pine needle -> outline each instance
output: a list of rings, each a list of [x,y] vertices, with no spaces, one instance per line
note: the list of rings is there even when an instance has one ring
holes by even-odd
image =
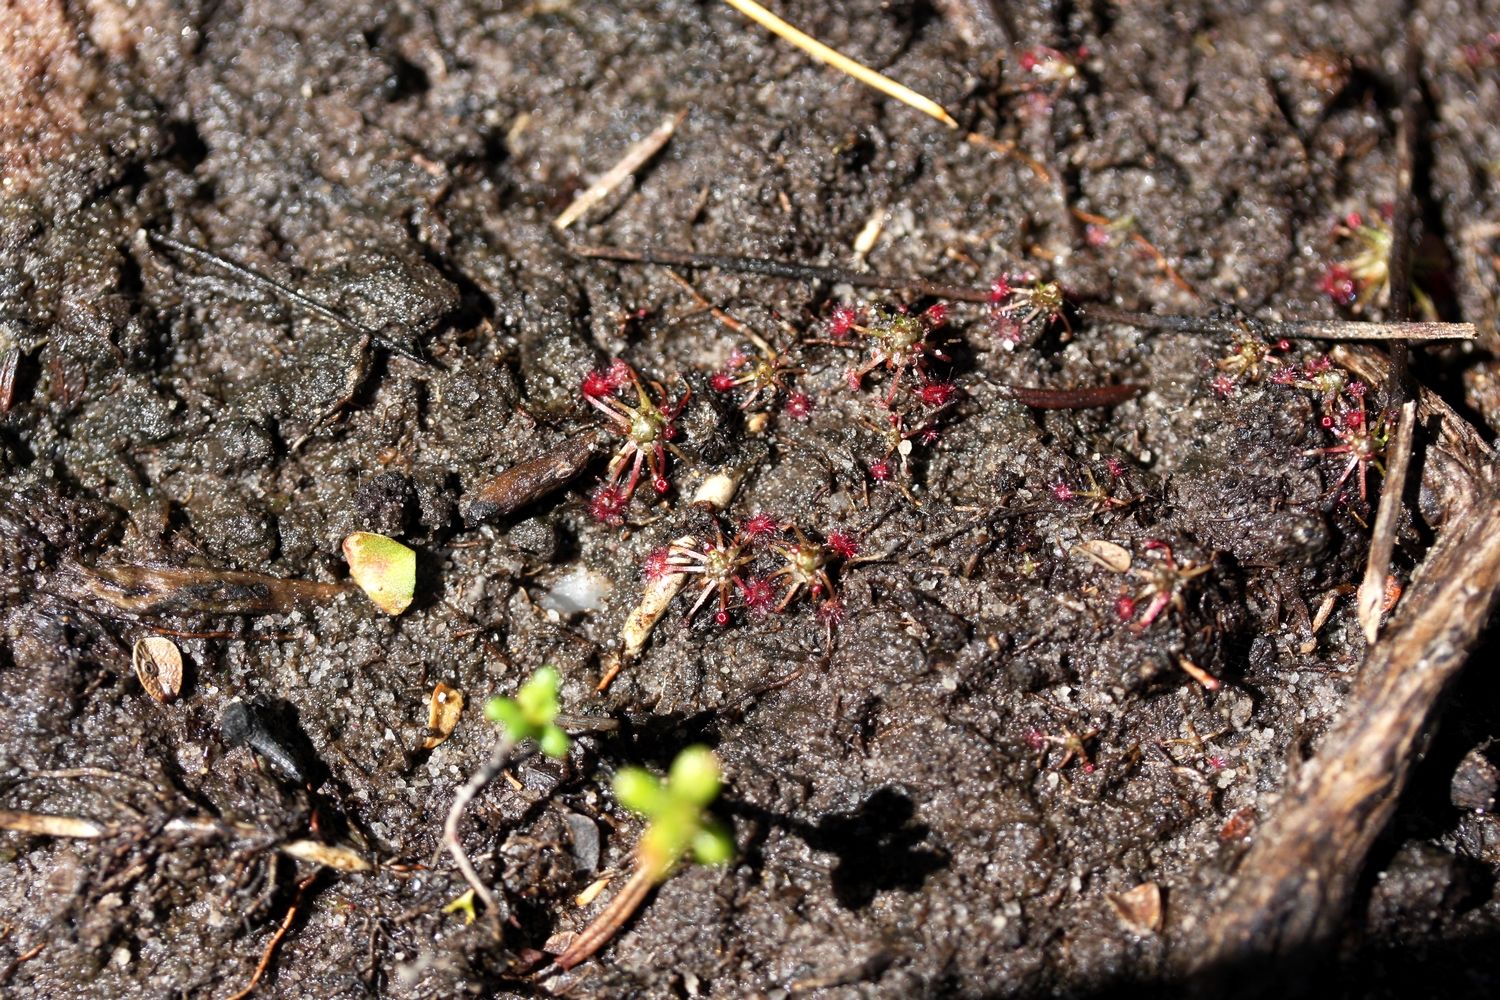
[[[853,77],[871,88],[878,90],[942,122],[950,128],[958,128],[957,122],[936,102],[827,46],[789,24],[753,0],[723,0],[729,5],[778,36],[817,59]]]

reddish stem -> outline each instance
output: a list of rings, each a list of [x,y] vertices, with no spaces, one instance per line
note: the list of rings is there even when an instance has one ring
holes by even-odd
[[[647,867],[638,865],[630,878],[608,904],[572,942],[554,963],[559,970],[566,971],[591,957],[614,936],[645,899],[656,883]]]

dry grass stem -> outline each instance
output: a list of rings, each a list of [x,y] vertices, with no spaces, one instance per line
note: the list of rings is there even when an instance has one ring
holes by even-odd
[[[829,47],[789,24],[753,0],[723,0],[729,5],[781,38],[819,60],[841,71],[867,85],[956,129],[959,125],[938,103]]]

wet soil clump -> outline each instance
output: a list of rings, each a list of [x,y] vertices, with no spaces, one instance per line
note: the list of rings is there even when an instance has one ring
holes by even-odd
[[[245,986],[294,906],[258,990],[272,996],[1079,996],[1177,984],[1239,858],[1339,713],[1366,650],[1354,610],[1381,474],[1344,449],[1357,400],[1315,343],[1261,344],[1249,319],[1381,317],[1379,297],[1341,307],[1325,291],[1354,213],[1378,220],[1394,199],[1404,4],[777,3],[778,14],[948,107],[956,132],[816,64],[716,2],[544,3],[75,4],[47,1],[3,13],[18,39],[0,53],[0,195],[0,809],[91,820],[98,837],[0,833],[0,989],[16,996],[231,995]],[[1365,874],[1359,899],[1320,968],[1278,993],[1493,996],[1499,923],[1495,681],[1470,671]],[[1479,325],[1476,345],[1418,351],[1414,369],[1490,436],[1495,425],[1500,59],[1493,6],[1418,2],[1424,102],[1417,281],[1440,316]],[[528,977],[609,899],[575,902],[592,881],[627,869],[640,824],[613,801],[608,776],[626,763],[660,767],[697,741],[721,756],[738,857],[727,869],[688,868],[662,886],[601,956],[558,979]],[[701,542],[769,513],[781,543],[830,543],[829,586],[757,609],[733,585],[722,624],[691,580],[638,657],[600,692],[656,552],[685,536]],[[495,738],[479,708],[547,662],[558,666],[576,743],[564,762],[525,754],[470,806],[464,845],[508,910],[501,928],[448,909],[465,888],[439,844],[448,803]],[[786,259],[980,289],[1058,281],[1071,303],[1059,319],[936,299],[816,281],[582,259],[573,243]],[[614,519],[594,516],[621,441],[581,386],[624,359],[657,402],[682,400],[659,492],[648,473]],[[386,533],[418,550],[417,601],[392,619],[349,588],[339,543],[352,530]],[[563,234],[557,213],[664,119],[686,112],[665,148]],[[1087,318],[1087,305],[1246,318],[1240,340],[1162,333]],[[163,705],[144,695],[130,663],[135,639],[175,636],[188,668],[181,697]],[[840,320],[847,306],[865,331],[921,316],[922,362],[866,365],[883,341]],[[1126,384],[1142,390],[1107,408],[1039,409],[1012,392]],[[469,700],[452,738],[423,750],[429,694],[442,681]],[[1438,520],[1414,489],[1395,564],[1405,581]],[[291,839],[342,845],[374,865],[349,874],[287,856]],[[246,707],[299,764],[290,773],[238,738]],[[716,474],[739,482],[721,514],[689,501]],[[752,548],[745,577],[776,580],[778,544]],[[752,404],[742,376],[760,360],[776,375]],[[1136,907],[1144,884],[1160,889],[1159,921]]]

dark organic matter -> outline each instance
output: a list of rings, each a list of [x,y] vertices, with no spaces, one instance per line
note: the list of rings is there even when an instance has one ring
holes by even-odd
[[[235,995],[388,996],[1114,996],[1136,988],[1337,996],[1494,996],[1500,873],[1493,767],[1499,699],[1489,624],[1497,584],[1492,441],[1500,408],[1500,51],[1493,3],[768,2],[787,21],[944,105],[957,131],[814,63],[715,0],[132,2],[0,4],[0,814],[0,994],[33,997]],[[713,816],[733,829],[737,854],[728,868],[683,867],[588,960],[534,982],[623,885],[644,826],[605,792],[619,768],[662,769],[691,744],[710,746],[724,767]],[[495,742],[477,707],[545,664],[557,668],[571,749],[557,761],[521,747],[467,805],[454,835],[498,918],[466,923],[442,819]],[[419,552],[412,604],[392,618],[351,592],[341,540],[378,531]],[[668,142],[561,235],[552,220],[660,122],[684,113]],[[189,667],[175,699],[154,700],[136,676],[136,640],[169,637]],[[1388,606],[1370,645],[1355,609],[1374,531]],[[1397,327],[1410,272],[1441,322],[1473,323],[1472,341],[1444,342],[1451,326]],[[1380,513],[1402,401],[1415,413],[1401,503]],[[463,692],[469,705],[441,743],[426,729],[438,685]],[[637,630],[654,552],[677,561]]]

